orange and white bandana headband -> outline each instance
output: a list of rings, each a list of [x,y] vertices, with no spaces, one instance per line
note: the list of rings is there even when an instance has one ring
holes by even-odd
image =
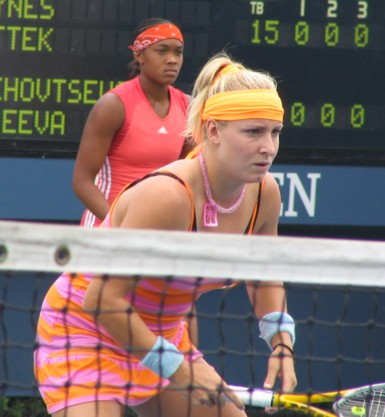
[[[248,90],[242,90],[228,91],[215,94],[207,99],[203,110],[202,117],[203,121],[210,119],[229,121],[233,120],[256,119],[263,119],[274,120],[282,122],[284,113],[282,103],[277,91],[270,89],[250,89]]]
[[[138,35],[133,44],[128,47],[135,52],[141,51],[151,46],[160,41],[167,39],[178,39],[183,45],[183,37],[179,28],[175,25],[171,23],[163,23],[165,24],[160,24],[147,29]]]

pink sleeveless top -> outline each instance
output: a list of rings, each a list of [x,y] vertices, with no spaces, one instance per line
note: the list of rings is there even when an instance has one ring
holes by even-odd
[[[160,118],[154,111],[144,93],[138,77],[134,79],[123,83],[109,91],[120,97],[124,105],[126,114],[124,123],[120,130],[115,134],[108,154],[96,178],[96,184],[110,204],[111,204],[120,191],[126,184],[134,181],[153,171],[178,159],[184,143],[184,138],[182,134],[185,128],[186,114],[188,103],[186,96],[182,91],[169,86],[170,102],[169,112],[165,118]],[[82,216],[81,225],[88,227],[97,227],[103,219],[97,218],[87,209]]]

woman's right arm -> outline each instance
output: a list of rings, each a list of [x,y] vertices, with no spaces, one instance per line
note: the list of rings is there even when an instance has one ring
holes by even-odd
[[[155,344],[157,337],[146,324],[131,303],[129,294],[135,294],[136,278],[126,277],[105,276],[91,278],[83,302],[83,309],[92,314],[98,324],[104,328],[118,345],[126,349],[130,349],[141,362],[152,349]],[[167,177],[154,177],[146,180],[121,195],[111,217],[112,223],[114,227],[133,229],[178,230],[187,230],[191,213],[191,203],[187,194],[180,183]],[[191,404],[200,404],[204,403],[212,405],[218,401],[218,386],[224,385],[222,379],[213,368],[202,359],[198,359],[192,364],[184,359],[170,378],[173,384],[181,390],[181,395],[190,396]],[[242,408],[242,404],[235,394],[229,390],[228,396],[238,407]],[[129,192],[135,195],[135,204],[130,204],[131,200]],[[192,393],[189,389],[191,385],[196,387]],[[141,189],[148,189],[144,194]],[[161,306],[154,306],[157,311]],[[154,206],[153,201],[158,202]]]
[[[104,219],[109,209],[109,204],[100,190],[94,183],[96,176],[101,168],[110,148],[114,135],[121,127],[124,121],[125,116],[125,112],[123,104],[120,98],[116,95],[112,93],[107,93],[99,99],[90,112],[83,131],[73,173],[73,189],[80,200],[94,215],[100,219]]]
[[[140,361],[149,352],[156,341],[156,336],[147,326],[135,311],[125,297],[135,286],[135,279],[127,277],[101,277],[95,276],[89,283],[83,303],[83,307],[87,312],[92,312],[97,322],[105,328],[118,345],[126,349],[131,348]],[[126,332],[121,330],[126,328]]]
[[[128,292],[135,291],[136,279],[127,277],[95,277],[90,282],[83,303],[83,308],[94,316],[97,322],[105,328],[118,345],[133,352],[141,362],[156,343],[157,337],[148,327],[126,298]],[[189,396],[193,405],[207,404],[211,406],[223,402],[224,398],[218,399],[218,387],[228,387],[212,366],[201,358],[191,364],[184,359],[170,378],[173,384],[181,390],[181,395]],[[229,389],[227,396],[236,406],[242,409],[243,405],[234,392]],[[190,392],[189,386],[195,386],[194,392]]]

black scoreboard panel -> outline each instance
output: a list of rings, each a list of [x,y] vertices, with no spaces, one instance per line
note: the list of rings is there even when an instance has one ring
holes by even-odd
[[[214,53],[224,50],[249,67],[266,70],[277,78],[285,109],[285,126],[281,141],[280,161],[291,163],[323,163],[361,165],[385,165],[385,0],[162,0],[0,0],[0,154],[17,156],[36,155],[51,157],[74,157],[88,112],[101,94],[127,78],[127,65],[131,57],[127,47],[136,24],[145,17],[158,16],[167,18],[181,26],[185,39],[185,60],[177,86],[188,92],[201,66]]]

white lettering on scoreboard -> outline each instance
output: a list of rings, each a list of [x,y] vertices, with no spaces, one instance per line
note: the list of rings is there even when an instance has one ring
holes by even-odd
[[[287,218],[294,218],[299,216],[299,212],[298,212],[300,205],[305,209],[307,216],[312,218],[316,216],[317,187],[322,173],[307,173],[305,178],[301,178],[298,173],[292,172],[278,173],[274,172],[272,174],[282,190],[284,190],[288,197],[282,199],[280,216]]]

